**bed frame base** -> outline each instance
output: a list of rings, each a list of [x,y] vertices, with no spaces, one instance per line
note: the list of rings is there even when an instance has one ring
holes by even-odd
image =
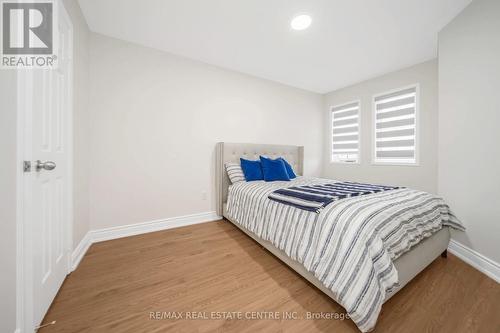
[[[450,238],[450,232],[448,227],[445,227],[433,235],[418,244],[395,260],[394,265],[398,271],[399,279],[399,286],[387,293],[384,302],[387,301],[425,268],[441,254],[447,253],[447,248]],[[233,220],[224,213],[224,219],[230,222],[279,259],[300,275],[335,301],[333,293],[320,282],[311,272],[307,271],[303,265],[292,259],[283,251],[274,246],[271,242],[262,239]]]

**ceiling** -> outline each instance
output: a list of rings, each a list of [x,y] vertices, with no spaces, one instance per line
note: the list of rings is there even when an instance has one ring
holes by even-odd
[[[91,30],[99,33],[225,68],[320,93],[324,93],[437,57],[437,33],[472,0],[254,0],[78,0]],[[290,21],[295,15],[303,13],[311,15],[313,21],[308,29],[301,31],[290,30]]]

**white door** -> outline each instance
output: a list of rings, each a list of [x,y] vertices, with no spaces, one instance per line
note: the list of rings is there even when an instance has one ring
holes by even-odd
[[[58,64],[57,69],[32,69],[29,75],[31,101],[29,105],[31,110],[26,117],[26,145],[31,162],[31,172],[26,173],[25,190],[25,215],[29,220],[28,228],[32,230],[25,230],[30,245],[27,249],[28,253],[29,278],[27,287],[31,300],[28,305],[33,308],[27,310],[30,314],[28,325],[36,326],[40,324],[69,271],[69,263],[70,233],[72,220],[71,203],[72,198],[71,145],[71,88],[72,82],[71,73],[72,59],[71,61],[72,35],[71,25],[66,15],[62,16],[63,10],[61,6],[57,22],[59,31],[55,36],[58,40],[57,50]]]

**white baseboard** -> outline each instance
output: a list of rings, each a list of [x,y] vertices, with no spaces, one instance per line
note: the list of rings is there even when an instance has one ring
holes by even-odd
[[[155,220],[147,222],[121,226],[94,230],[90,231],[92,240],[93,242],[97,242],[120,238],[125,237],[168,229],[206,222],[214,221],[222,218],[214,212],[208,212],[206,213],[202,213],[177,217]]]
[[[452,239],[447,249],[453,254],[462,260],[491,278],[500,284],[500,264],[492,260],[462,244]]]
[[[73,251],[71,255],[71,271],[74,271],[78,266],[83,257],[90,247],[92,243],[91,235],[90,232],[87,232],[76,248]]]
[[[76,269],[81,260],[89,248],[93,243],[125,237],[152,232],[196,224],[213,221],[221,219],[215,212],[208,212],[177,217],[163,219],[140,223],[108,228],[93,230],[89,231],[74,250],[71,259],[72,271]],[[452,239],[449,245],[448,250],[462,260],[480,271],[496,281],[500,284],[500,264],[496,262]]]
[[[207,213],[202,213],[163,219],[140,223],[121,226],[101,229],[92,230],[88,232],[75,249],[72,254],[72,271],[74,271],[89,248],[93,243],[141,234],[169,229],[207,222],[216,221],[222,218],[214,212],[205,212]]]

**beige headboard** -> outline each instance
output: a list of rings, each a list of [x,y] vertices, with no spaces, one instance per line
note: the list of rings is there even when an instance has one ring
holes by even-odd
[[[222,217],[223,204],[227,201],[228,188],[230,184],[224,165],[228,162],[240,163],[240,157],[252,160],[259,159],[260,154],[272,158],[283,157],[291,164],[295,172],[299,175],[303,175],[304,147],[300,146],[260,144],[236,143],[218,142],[216,149],[216,186],[217,214]]]

